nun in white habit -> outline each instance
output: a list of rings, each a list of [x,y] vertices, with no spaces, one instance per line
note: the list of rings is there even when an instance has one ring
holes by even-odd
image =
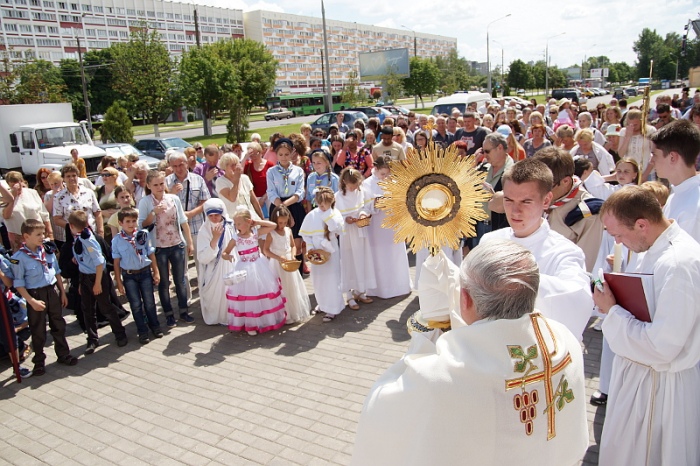
[[[221,256],[224,250],[231,240],[236,238],[236,232],[232,221],[228,216],[224,202],[217,198],[211,198],[205,202],[203,208],[206,219],[199,231],[197,239],[197,251],[199,262],[200,303],[203,320],[207,325],[228,324],[228,305],[226,297],[226,285],[223,278],[234,269],[235,260],[231,261],[223,260]]]

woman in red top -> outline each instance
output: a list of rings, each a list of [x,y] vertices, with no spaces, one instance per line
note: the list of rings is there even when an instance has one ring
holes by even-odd
[[[266,175],[269,168],[275,166],[271,161],[263,158],[263,151],[261,145],[255,141],[248,144],[247,159],[244,166],[244,172],[250,179],[253,185],[253,189],[254,193],[257,198],[266,219],[269,215],[269,209],[266,192],[267,190],[267,180]]]

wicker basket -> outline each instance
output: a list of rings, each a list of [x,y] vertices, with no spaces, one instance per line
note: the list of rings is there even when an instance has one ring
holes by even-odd
[[[282,262],[281,263],[281,267],[287,272],[294,272],[298,270],[301,264],[301,261],[297,260],[287,260]]]
[[[324,250],[320,249],[312,249],[308,250],[305,257],[308,262],[314,265],[323,265],[328,261],[330,257],[330,253]]]
[[[358,219],[355,224],[360,228],[363,228],[369,226],[371,221],[371,216],[366,216],[368,217],[363,217]]]

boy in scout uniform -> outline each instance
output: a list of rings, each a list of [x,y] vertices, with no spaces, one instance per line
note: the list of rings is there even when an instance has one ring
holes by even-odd
[[[45,360],[44,347],[46,339],[46,321],[48,316],[49,327],[54,341],[54,349],[58,359],[58,363],[73,366],[79,361],[72,356],[65,335],[66,323],[62,314],[62,308],[67,305],[67,298],[63,285],[55,253],[55,246],[51,243],[44,244],[45,227],[43,223],[34,219],[28,219],[22,224],[21,231],[23,244],[10,260],[14,277],[14,286],[27,303],[28,319],[34,352],[33,363],[33,376],[42,376],[45,372]],[[58,285],[59,293],[55,292]]]
[[[80,291],[83,307],[85,324],[87,329],[87,346],[85,352],[86,356],[92,354],[99,345],[96,320],[96,312],[95,303],[99,306],[100,311],[107,319],[114,334],[119,347],[125,346],[127,342],[126,332],[120,320],[118,313],[119,309],[111,302],[110,296],[111,278],[106,268],[106,261],[98,242],[88,226],[87,215],[82,211],[75,211],[70,214],[68,221],[72,234],[76,237],[73,246],[74,258],[78,265],[80,274]]]

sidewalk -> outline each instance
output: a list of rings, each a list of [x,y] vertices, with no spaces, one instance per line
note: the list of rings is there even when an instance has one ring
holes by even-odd
[[[34,464],[84,464],[231,465],[263,464],[278,465],[349,464],[356,427],[364,398],[377,377],[404,354],[408,341],[405,320],[418,309],[417,295],[379,300],[356,311],[346,309],[334,322],[323,324],[319,315],[305,323],[255,337],[229,333],[224,326],[207,326],[202,322],[195,291],[194,325],[179,324],[163,338],[142,346],[138,344],[134,322],[128,318],[129,345],[119,349],[106,329],[101,329],[101,345],[93,356],[81,357],[77,367],[58,366],[52,348],[47,351],[47,374],[15,384],[8,361],[0,362],[0,457],[2,463],[26,466]],[[584,335],[587,387],[586,400],[597,387],[602,334],[589,329]],[[588,405],[591,446],[582,464],[597,465],[599,442],[605,410]],[[76,357],[85,350],[85,338],[73,316],[68,317],[69,342]],[[312,293],[310,279],[304,280]]]

